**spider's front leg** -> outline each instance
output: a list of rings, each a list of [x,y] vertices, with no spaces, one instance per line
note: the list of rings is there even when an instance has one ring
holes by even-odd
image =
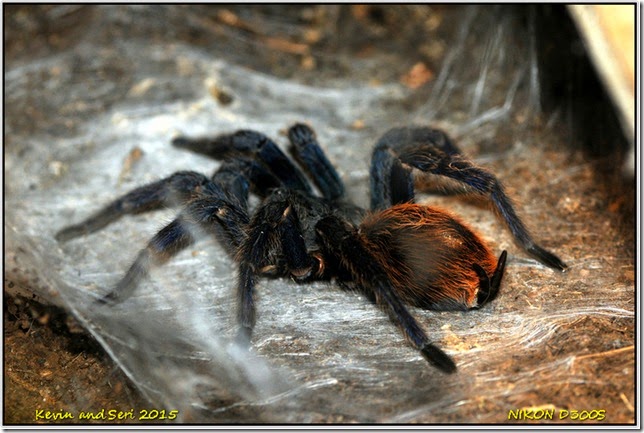
[[[312,191],[310,186],[301,172],[288,158],[271,139],[261,133],[250,130],[240,130],[234,133],[221,135],[211,138],[198,138],[178,137],[173,140],[173,145],[177,147],[190,150],[194,152],[203,154],[219,160],[226,160],[242,158],[248,158],[255,161],[266,169],[279,180],[280,184],[287,188],[302,191],[310,194]]]
[[[194,199],[186,205],[178,217],[159,231],[139,253],[137,257],[124,276],[116,285],[113,290],[98,301],[102,303],[114,304],[127,299],[142,280],[148,277],[151,268],[161,266],[184,249],[196,241],[193,233],[201,231],[215,236],[221,245],[232,254],[241,244],[245,227],[248,223],[247,212],[228,199],[208,194],[208,188],[204,188],[203,195]]]
[[[77,237],[95,232],[105,227],[125,215],[142,213],[161,208],[165,206],[170,206],[187,201],[196,190],[210,181],[207,177],[199,173],[188,171],[181,171],[161,180],[139,187],[118,198],[96,213],[79,223],[67,227],[59,231],[55,236],[56,240],[63,242]]]
[[[330,200],[338,200],[343,197],[345,190],[344,183],[318,143],[315,133],[308,125],[299,123],[290,127],[288,131],[288,136],[291,143],[289,150],[292,155],[305,170],[316,185],[324,197]]]
[[[97,230],[126,214],[139,213],[158,208],[165,205],[186,204],[177,218],[160,230],[139,253],[127,272],[108,294],[99,299],[100,303],[114,304],[128,298],[141,281],[147,277],[151,268],[165,263],[195,241],[194,232],[199,230],[215,235],[223,246],[231,253],[237,250],[243,236],[243,230],[248,221],[246,206],[248,195],[248,182],[238,169],[235,161],[222,165],[211,179],[195,172],[178,172],[167,178],[136,189],[116,200],[93,216],[81,223],[62,230],[58,235],[57,239],[66,239]]]
[[[98,299],[97,303],[114,305],[130,297],[140,282],[146,278],[149,274],[150,269],[154,266],[159,266],[166,262],[180,251],[194,243],[194,239],[190,232],[179,217],[160,230],[148,243],[146,247],[139,252],[136,258],[125,274],[118,282],[112,290],[102,297]]]

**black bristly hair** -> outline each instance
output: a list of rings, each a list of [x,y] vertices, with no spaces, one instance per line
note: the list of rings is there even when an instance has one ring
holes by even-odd
[[[178,205],[182,208],[176,218],[154,235],[113,290],[98,299],[99,303],[112,305],[127,299],[152,267],[161,265],[196,241],[196,233],[213,234],[238,265],[237,297],[238,303],[239,341],[249,345],[256,319],[254,294],[259,278],[289,276],[297,282],[335,279],[341,287],[359,290],[380,307],[428,362],[447,374],[457,370],[454,361],[431,340],[405,305],[438,310],[463,310],[476,309],[497,298],[508,255],[504,250],[497,259],[479,235],[449,211],[414,204],[414,169],[449,178],[460,183],[465,191],[488,198],[505,221],[518,244],[545,265],[563,272],[567,267],[558,257],[536,244],[515,211],[500,182],[490,173],[470,162],[442,131],[423,127],[394,128],[383,135],[374,148],[370,173],[371,210],[366,211],[348,202],[344,196],[345,188],[341,178],[322,150],[312,129],[308,125],[297,123],[288,130],[289,152],[296,164],[271,140],[259,132],[244,130],[211,138],[175,138],[172,144],[224,161],[211,178],[195,172],[183,171],[131,191],[80,223],[64,228],[55,235],[60,242],[97,231],[123,216]],[[253,209],[249,208],[249,194],[258,195],[262,201]],[[307,175],[321,195],[316,195]]]

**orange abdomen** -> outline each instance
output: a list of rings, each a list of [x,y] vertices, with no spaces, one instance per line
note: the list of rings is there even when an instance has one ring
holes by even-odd
[[[440,209],[414,204],[401,204],[368,216],[359,227],[359,235],[364,245],[376,259],[387,273],[400,297],[408,304],[429,309],[467,309],[475,306],[480,283],[480,278],[472,266],[478,263],[490,276],[495,271],[496,260],[487,246],[478,235],[453,215]]]

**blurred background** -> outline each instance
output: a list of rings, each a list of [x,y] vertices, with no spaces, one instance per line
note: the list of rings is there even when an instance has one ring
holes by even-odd
[[[146,422],[237,423],[509,423],[508,412],[516,409],[606,410],[605,423],[633,423],[635,411],[635,176],[634,58],[635,6],[493,5],[304,5],[188,5],[184,6],[4,5],[5,54],[5,277],[4,282],[5,424],[33,424],[36,409],[75,414],[84,411],[147,409],[179,411],[175,420],[157,418]],[[376,139],[389,128],[406,124],[432,125],[449,132],[466,154],[501,178],[534,237],[571,266],[564,274],[543,267],[515,245],[504,225],[484,204],[464,198],[421,193],[418,202],[450,208],[483,233],[494,251],[508,250],[510,256],[501,294],[489,308],[467,314],[411,310],[425,329],[457,361],[459,373],[448,377],[432,369],[408,346],[384,314],[358,294],[342,292],[332,284],[297,285],[289,280],[265,281],[258,289],[258,319],[251,355],[238,354],[229,341],[234,334],[234,265],[212,239],[205,239],[156,272],[129,301],[111,311],[97,310],[91,300],[117,282],[146,241],[178,212],[172,209],[123,219],[100,232],[59,245],[52,236],[62,227],[80,220],[130,189],[186,168],[210,174],[219,163],[171,147],[174,135],[212,135],[244,128],[257,129],[285,145],[284,130],[297,120],[310,123],[346,183],[350,200],[367,207],[369,153]]]

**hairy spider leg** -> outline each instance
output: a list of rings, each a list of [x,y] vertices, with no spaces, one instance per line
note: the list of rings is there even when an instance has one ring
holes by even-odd
[[[372,156],[372,161],[370,177],[371,197],[371,210],[383,210],[397,204],[410,203],[414,203],[414,181],[412,171],[410,168],[404,166],[401,161],[386,148],[376,148]]]
[[[248,345],[255,323],[255,311],[254,294],[257,276],[264,274],[286,274],[287,270],[295,280],[306,280],[316,268],[317,261],[308,254],[298,216],[285,190],[278,190],[259,207],[252,218],[248,228],[248,233],[240,246],[237,258],[239,265],[238,291],[239,303],[238,319],[240,326],[238,341],[244,345]],[[280,263],[283,257],[286,263]]]
[[[231,134],[220,135],[213,138],[195,138],[178,137],[173,140],[173,145],[182,148],[206,155],[216,159],[231,159],[242,157],[255,159],[266,167],[285,187],[306,192],[312,194],[311,188],[303,174],[289,159],[270,138],[258,132],[249,130],[241,130]]]
[[[391,206],[393,201],[391,195],[391,175],[394,164],[397,158],[386,146],[376,146],[373,151],[371,160],[370,175],[371,210],[375,211],[385,209]]]
[[[380,138],[373,150],[370,174],[371,210],[382,210],[397,204],[412,203],[414,199],[414,181],[411,169],[402,164],[395,150],[398,143],[403,142],[430,142],[447,155],[453,155],[460,154],[460,150],[452,142],[447,135],[438,130],[420,127],[410,127],[406,128],[393,128]]]
[[[427,361],[446,373],[452,373],[456,371],[456,366],[451,358],[442,350],[430,342],[427,335],[406,308],[394,289],[392,283],[383,269],[370,254],[356,234],[356,229],[336,216],[328,216],[321,219],[316,226],[316,232],[327,253],[335,258],[344,268],[348,269],[357,285],[386,312],[392,321],[400,327],[406,337],[422,354]]]
[[[391,165],[389,186],[390,184],[390,198],[391,206],[406,203],[413,203],[415,194],[414,191],[414,182],[412,172],[412,170],[402,164],[400,160],[396,158]]]
[[[250,182],[250,187],[251,191],[260,197],[264,198],[270,195],[271,190],[278,188],[283,187],[282,183],[267,167],[255,160],[243,157],[239,157],[229,161],[238,167],[239,172],[244,173],[245,178]]]
[[[239,160],[224,161],[213,175],[211,179],[213,184],[220,188],[212,194],[216,196],[223,193],[230,200],[244,210],[248,211],[248,201],[250,188],[255,179],[249,161]]]
[[[424,130],[428,137],[431,130],[435,135],[447,137],[443,132],[421,127],[393,128],[383,135],[377,143],[374,152],[374,161],[372,167],[372,174],[380,175],[380,179],[372,180],[372,188],[380,181],[382,183],[386,176],[373,166],[383,165],[381,154],[388,153],[389,158],[396,157],[404,164],[422,171],[446,177],[457,181],[466,186],[472,192],[491,200],[518,243],[530,254],[545,265],[558,270],[565,271],[568,267],[562,260],[536,243],[514,209],[511,199],[507,196],[501,183],[494,175],[470,162],[466,157],[459,153],[457,148],[451,144],[445,147],[445,143],[450,143],[448,137],[438,141],[419,141],[416,137],[421,136]],[[377,196],[374,205],[381,206]],[[377,193],[372,189],[372,196]]]
[[[116,285],[112,291],[99,300],[99,302],[114,304],[128,298],[143,279],[147,278],[152,267],[157,267],[163,265],[180,252],[195,242],[194,231],[200,230],[213,235],[230,255],[234,255],[242,241],[244,234],[244,229],[248,223],[248,215],[246,211],[223,196],[219,197],[213,194],[212,183],[205,188],[201,196],[194,199],[185,206],[180,215],[154,235],[145,248],[140,251],[137,257],[124,276]]]
[[[313,181],[325,198],[331,200],[337,200],[343,197],[345,189],[344,184],[336,170],[326,156],[319,144],[313,130],[305,124],[297,123],[289,128],[288,135],[291,145],[288,150]]]
[[[97,303],[114,305],[130,297],[141,281],[147,277],[152,266],[158,266],[166,262],[180,251],[194,243],[194,239],[184,223],[180,219],[176,219],[163,228],[149,241],[147,246],[139,252],[135,260],[124,275],[110,292],[98,299]]]
[[[181,251],[195,242],[193,231],[200,229],[215,236],[219,242],[230,255],[235,255],[244,235],[243,230],[248,223],[247,203],[249,183],[243,173],[235,170],[236,164],[232,162],[223,164],[213,176],[188,196],[184,196],[187,202],[177,218],[160,230],[139,253],[124,276],[109,293],[99,300],[100,303],[114,304],[128,298],[143,279],[147,278],[152,267],[161,266]]]
[[[98,231],[127,214],[138,214],[187,201],[194,192],[210,181],[205,175],[191,171],[181,171],[161,180],[137,188],[115,200],[99,211],[80,223],[66,227],[55,235],[56,241],[63,242],[84,235]]]

